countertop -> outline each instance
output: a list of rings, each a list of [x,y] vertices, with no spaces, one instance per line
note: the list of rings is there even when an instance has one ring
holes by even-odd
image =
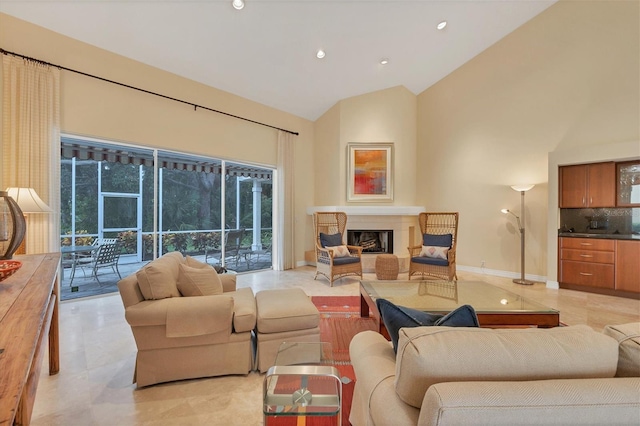
[[[559,232],[558,235],[560,237],[585,238],[605,239],[628,240],[640,240],[640,234],[617,234],[595,233],[590,233],[568,232]]]

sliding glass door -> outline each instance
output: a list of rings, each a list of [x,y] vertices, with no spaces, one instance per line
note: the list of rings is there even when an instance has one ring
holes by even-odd
[[[61,215],[61,245],[82,245],[96,238],[120,238],[123,248],[123,261],[136,262],[150,260],[170,251],[179,251],[186,255],[196,256],[213,265],[244,271],[271,268],[272,170],[250,165],[166,151],[147,149],[74,138],[62,138],[61,187],[62,208]],[[231,242],[227,241],[229,230],[242,230],[242,236],[238,243],[241,249],[226,249]]]

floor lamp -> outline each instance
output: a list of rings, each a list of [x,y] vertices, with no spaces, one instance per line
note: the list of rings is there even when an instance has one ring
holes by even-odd
[[[45,213],[52,212],[51,208],[41,199],[33,188],[7,188],[7,192],[16,202],[24,214],[26,221],[27,214],[38,213]],[[27,239],[26,234],[20,247],[17,249],[16,254],[26,254],[26,243]],[[27,223],[27,229],[28,227],[28,221]]]
[[[508,209],[501,209],[502,213],[514,215],[516,217],[521,237],[521,277],[518,279],[514,279],[512,282],[523,285],[531,285],[535,283],[533,281],[525,279],[525,205],[524,200],[525,196],[525,192],[533,188],[536,185],[511,185],[512,189],[521,193],[521,212],[522,220],[516,215]]]

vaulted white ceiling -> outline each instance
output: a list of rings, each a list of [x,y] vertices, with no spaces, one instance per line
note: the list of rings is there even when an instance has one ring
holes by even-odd
[[[247,0],[243,10],[234,10],[230,0],[1,0],[0,11],[101,48],[313,121],[341,99],[400,85],[417,95],[553,4],[556,0],[278,0]],[[443,31],[437,30],[435,26],[444,19],[449,23]],[[318,48],[327,51],[324,60],[315,58]],[[381,58],[388,58],[388,65],[380,65]]]

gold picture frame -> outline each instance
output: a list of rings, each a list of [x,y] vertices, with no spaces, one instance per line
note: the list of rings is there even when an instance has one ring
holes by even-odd
[[[348,189],[348,201],[393,201],[393,143],[349,143],[347,147],[348,151],[348,168],[347,173]]]

